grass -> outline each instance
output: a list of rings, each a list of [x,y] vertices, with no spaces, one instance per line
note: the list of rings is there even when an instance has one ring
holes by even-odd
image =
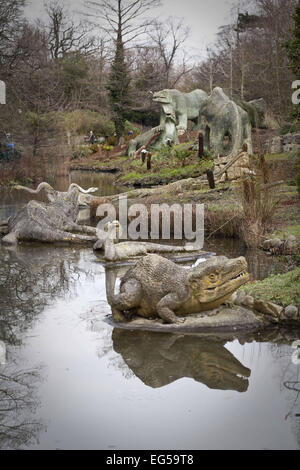
[[[284,230],[276,230],[273,234],[272,238],[278,238],[282,240],[287,238],[289,235],[293,235],[298,239],[300,239],[300,224],[294,224],[286,226]]]
[[[248,294],[258,299],[265,301],[269,301],[284,307],[291,305],[300,306],[300,291],[299,287],[300,283],[300,267],[298,267],[285,274],[272,275],[261,281],[252,282],[241,288]]]

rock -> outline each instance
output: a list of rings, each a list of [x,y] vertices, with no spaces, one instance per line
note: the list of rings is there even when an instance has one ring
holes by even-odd
[[[285,241],[283,246],[283,250],[285,254],[291,254],[295,253],[298,249],[298,242],[295,236],[291,235],[289,235],[287,239]]]
[[[254,305],[254,298],[252,296],[248,295],[246,295],[242,300],[241,302],[243,306],[245,306],[252,309]]]
[[[273,317],[277,320],[280,318],[280,315],[283,309],[283,307],[277,305],[271,302],[259,300],[254,300],[254,303],[253,308],[258,311],[264,314],[269,315]]]
[[[269,250],[272,249],[278,249],[282,246],[283,242],[283,241],[278,238],[274,238],[274,239],[265,240],[262,245],[263,249]]]
[[[284,321],[295,321],[299,320],[299,315],[298,308],[294,306],[291,305],[287,307],[281,312],[280,319]]]
[[[235,295],[234,303],[237,305],[243,305],[243,300],[246,296],[246,294],[244,290],[239,290],[234,293]]]
[[[270,154],[271,153],[273,154],[282,153],[283,149],[283,144],[282,139],[279,135],[278,137],[274,137],[271,142]]]

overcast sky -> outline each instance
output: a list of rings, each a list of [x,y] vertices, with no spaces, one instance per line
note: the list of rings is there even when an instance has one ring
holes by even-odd
[[[186,25],[190,27],[191,34],[187,44],[191,50],[192,54],[203,55],[207,46],[214,41],[219,26],[228,23],[230,19],[230,11],[234,0],[162,0],[162,6],[153,11],[153,16],[163,20],[171,16],[183,18]],[[25,11],[28,18],[33,19],[38,18],[45,19],[44,8],[44,0],[28,0],[28,5]],[[68,6],[70,11],[83,10],[83,0],[67,0],[64,2]]]

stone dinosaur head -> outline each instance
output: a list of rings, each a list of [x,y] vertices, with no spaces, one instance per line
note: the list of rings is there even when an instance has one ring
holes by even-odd
[[[241,257],[233,259],[229,259],[224,256],[217,256],[211,258],[204,263],[199,265],[196,267],[191,269],[188,275],[188,282],[192,291],[193,297],[196,298],[199,303],[220,305],[224,301],[232,295],[234,291],[249,280],[248,267],[245,257]]]
[[[168,89],[167,89],[160,91],[153,94],[153,101],[157,102],[162,104],[162,107],[166,117],[170,119],[176,123],[176,116],[173,101],[172,95]]]

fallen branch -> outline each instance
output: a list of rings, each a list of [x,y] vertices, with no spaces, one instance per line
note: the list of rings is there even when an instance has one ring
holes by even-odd
[[[161,130],[153,135],[147,140],[145,144],[138,149],[135,154],[135,158],[137,158],[142,150],[147,148],[153,141],[154,140],[160,136],[161,132]]]

